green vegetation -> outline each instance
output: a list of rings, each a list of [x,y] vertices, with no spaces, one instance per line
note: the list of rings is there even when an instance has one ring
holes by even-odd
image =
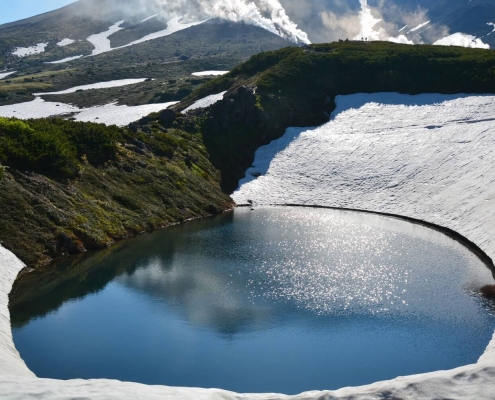
[[[55,258],[88,250],[105,248],[120,239],[189,219],[219,213],[233,206],[231,199],[220,190],[220,174],[210,163],[200,135],[186,132],[172,125],[173,118],[170,113],[165,125],[160,123],[161,114],[146,118],[141,124],[134,124],[132,130],[89,123],[80,123],[58,119],[45,119],[24,121],[0,118],[0,207],[2,214],[0,221],[0,239],[5,247],[10,249],[31,267],[43,265]]]
[[[21,170],[28,170],[56,178],[73,178],[77,176],[82,167],[82,159],[86,160],[96,166],[105,162],[115,157],[117,150],[117,140],[122,137],[118,128],[95,124],[75,123],[58,119],[21,121],[13,119],[0,118],[0,161],[5,165]]]

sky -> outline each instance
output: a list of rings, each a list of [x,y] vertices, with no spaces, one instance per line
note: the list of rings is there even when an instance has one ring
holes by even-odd
[[[75,1],[76,0],[0,0],[0,24],[11,22],[26,18],[56,9],[62,7]]]

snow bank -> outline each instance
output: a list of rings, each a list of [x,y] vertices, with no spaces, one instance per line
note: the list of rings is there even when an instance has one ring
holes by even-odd
[[[179,16],[168,21],[167,28],[161,31],[152,33],[123,46],[112,48],[108,38],[113,34],[125,28],[119,27],[125,22],[123,21],[118,22],[109,28],[109,30],[96,35],[92,35],[86,39],[92,43],[95,47],[92,53],[92,56],[124,48],[170,35],[174,33],[206,22],[206,21],[193,22],[184,24],[180,22],[182,18]]]
[[[204,71],[200,72],[195,72],[191,74],[194,76],[199,76],[197,77],[206,76],[220,76],[229,73],[229,71]]]
[[[76,41],[68,38],[66,38],[57,43],[57,46],[62,47],[64,47],[71,44],[75,42]]]
[[[43,53],[48,43],[38,43],[37,45],[29,47],[17,47],[15,51],[11,53],[19,57],[23,57],[35,54]]]
[[[34,93],[33,96],[52,95],[67,94],[74,93],[80,90],[85,90],[102,89],[118,87],[126,86],[144,82],[148,78],[139,78],[137,79],[126,79],[109,81],[105,82],[101,82],[93,84],[83,85],[70,88],[65,90],[54,92],[38,93]]]
[[[78,59],[83,57],[83,55],[80,55],[76,56],[68,57],[66,58],[54,61],[49,62],[45,62],[45,64],[57,64],[64,63]]]
[[[120,21],[109,27],[109,30],[89,36],[86,40],[90,42],[95,47],[90,56],[94,56],[105,53],[128,47],[148,41],[167,36],[179,31],[204,23],[206,20],[197,22],[187,23],[184,24],[180,22],[182,18],[178,17],[168,21],[167,28],[157,32],[152,33],[123,46],[112,48],[109,37],[115,33],[123,29],[121,26],[124,22],[124,20]],[[59,60],[48,62],[45,63],[49,64],[57,64],[69,62],[83,57],[83,55],[79,55],[77,56],[69,57]],[[141,23],[158,16],[160,14],[157,14],[144,19]],[[57,44],[64,42],[67,46],[69,39],[65,39]]]
[[[108,125],[126,126],[139,119],[152,113],[161,111],[177,103],[178,102],[170,102],[166,103],[149,104],[138,106],[132,106],[109,104],[103,106],[84,109],[74,117],[76,121],[102,123]]]
[[[377,94],[344,96],[337,98],[338,108],[330,122],[319,128],[289,128],[284,137],[258,150],[253,168],[249,170],[234,197],[239,204],[251,199],[258,203],[295,203],[354,208],[398,214],[425,220],[456,230],[480,246],[490,257],[495,258],[495,195],[495,135],[494,96],[463,96]],[[216,390],[151,386],[107,380],[82,380],[62,381],[34,378],[20,358],[12,342],[6,297],[17,274],[22,268],[22,263],[6,250],[0,247],[0,398],[39,399],[76,399],[82,396],[93,399],[262,400],[317,400],[431,399],[435,398],[493,400],[495,388],[495,336],[477,364],[451,370],[399,378],[366,386],[329,392],[310,392],[292,397],[274,394],[238,394]],[[253,171],[265,174],[256,180]]]
[[[182,18],[181,17],[177,17],[168,21],[167,28],[164,30],[153,33],[119,48],[122,48],[134,45],[148,41],[163,37],[168,36],[174,33],[206,22],[206,20],[184,24],[180,22]]]
[[[451,46],[457,46],[474,48],[478,48],[489,49],[490,47],[488,44],[484,43],[481,39],[471,35],[462,33],[456,33],[449,36],[443,38],[433,43],[434,45]]]
[[[225,95],[226,91],[225,91],[218,94],[208,96],[204,98],[197,101],[190,106],[183,110],[183,113],[187,113],[189,111],[202,108],[206,108],[210,106],[223,99],[224,94]]]
[[[0,73],[0,79],[3,79],[10,75],[14,74],[14,73],[18,71],[12,71],[10,72],[4,72]]]
[[[54,102],[48,102],[38,97],[30,102],[20,103],[12,105],[0,106],[0,117],[13,117],[21,119],[44,118],[66,114],[74,114],[73,117],[76,121],[89,122],[94,122],[109,125],[125,126],[151,113],[160,111],[166,109],[177,102],[150,104],[138,106],[134,106],[118,105],[114,103],[90,108],[82,109],[69,104]]]
[[[91,55],[93,56],[107,52],[112,51],[110,40],[108,38],[113,34],[123,29],[120,25],[124,24],[124,20],[122,20],[109,27],[107,31],[92,35],[87,38],[87,42],[88,41],[95,47]]]
[[[50,117],[50,116],[80,111],[77,107],[67,104],[55,102],[47,102],[40,98],[35,98],[33,101],[2,106],[0,106],[0,117],[8,117],[6,118],[14,117],[19,119],[42,118]]]

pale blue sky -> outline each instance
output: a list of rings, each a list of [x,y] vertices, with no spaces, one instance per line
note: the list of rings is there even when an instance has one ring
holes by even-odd
[[[0,24],[11,22],[26,18],[59,8],[76,1],[74,0],[0,0]]]

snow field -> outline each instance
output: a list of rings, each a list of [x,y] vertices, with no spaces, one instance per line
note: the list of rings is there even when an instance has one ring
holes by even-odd
[[[1,72],[0,75],[0,79],[3,79],[10,75],[14,74],[14,73],[18,71],[11,71],[9,72]]]
[[[491,257],[495,258],[495,184],[495,107],[495,96],[456,96],[428,95],[412,96],[387,93],[344,96],[337,97],[337,109],[328,123],[318,128],[289,128],[284,136],[257,151],[253,167],[249,169],[233,197],[239,204],[252,200],[257,204],[292,203],[353,208],[413,217],[456,230],[479,246]],[[388,398],[413,399],[431,399],[435,398],[493,400],[495,376],[495,336],[477,364],[451,370],[399,378],[366,386],[329,392],[309,392],[296,396],[269,394],[238,394],[217,390],[151,386],[107,380],[82,380],[62,381],[33,378],[12,343],[7,302],[12,283],[24,264],[11,253],[0,247],[0,397],[16,399],[77,399],[83,395],[91,399],[264,400],[372,400]],[[264,174],[256,179],[253,174]]]
[[[78,86],[70,88],[65,90],[54,92],[35,93],[32,95],[37,96],[50,95],[67,94],[74,93],[80,90],[87,90],[102,89],[118,87],[126,86],[144,82],[148,78],[140,78],[136,79],[126,79],[95,83],[96,84],[91,84]]]
[[[197,101],[182,111],[184,113],[188,113],[186,112],[202,108],[206,108],[210,106],[223,99],[224,95],[225,95],[226,91],[225,91],[218,94],[211,95]]]
[[[13,117],[21,119],[44,118],[65,114],[74,114],[73,118],[77,121],[102,123],[108,125],[125,126],[151,113],[161,111],[177,103],[177,102],[150,104],[135,106],[118,105],[114,103],[82,109],[72,105],[58,102],[48,102],[38,97],[45,95],[52,95],[73,93],[79,90],[94,90],[125,86],[143,82],[147,79],[141,78],[139,79],[128,79],[111,81],[79,86],[57,92],[35,93],[36,98],[32,102],[19,103],[11,105],[0,106],[0,117]]]
[[[38,97],[30,102],[14,104],[15,105],[0,106],[0,117],[14,117],[20,119],[26,119],[45,118],[58,115],[74,113],[73,117],[75,121],[100,123],[110,125],[125,126],[151,113],[161,111],[177,103],[175,102],[151,104],[135,106],[118,105],[114,103],[82,109],[69,104],[54,102],[47,102]]]
[[[220,76],[229,73],[229,71],[203,71],[201,72],[195,72],[191,74],[194,76],[200,77],[205,76]]]
[[[112,51],[110,40],[108,38],[113,34],[123,29],[120,25],[124,24],[124,20],[122,20],[109,27],[107,31],[92,35],[87,38],[87,42],[88,41],[95,47],[91,55],[94,56],[107,52]]]
[[[57,43],[57,46],[61,47],[65,47],[66,46],[74,43],[76,41],[68,38],[66,38]]]
[[[17,47],[15,51],[11,53],[19,57],[23,57],[35,54],[39,54],[44,52],[46,47],[49,43],[39,43],[35,45],[30,47]]]
[[[80,55],[76,56],[69,57],[55,61],[45,62],[45,64],[59,64],[69,62],[83,57],[83,55]]]

